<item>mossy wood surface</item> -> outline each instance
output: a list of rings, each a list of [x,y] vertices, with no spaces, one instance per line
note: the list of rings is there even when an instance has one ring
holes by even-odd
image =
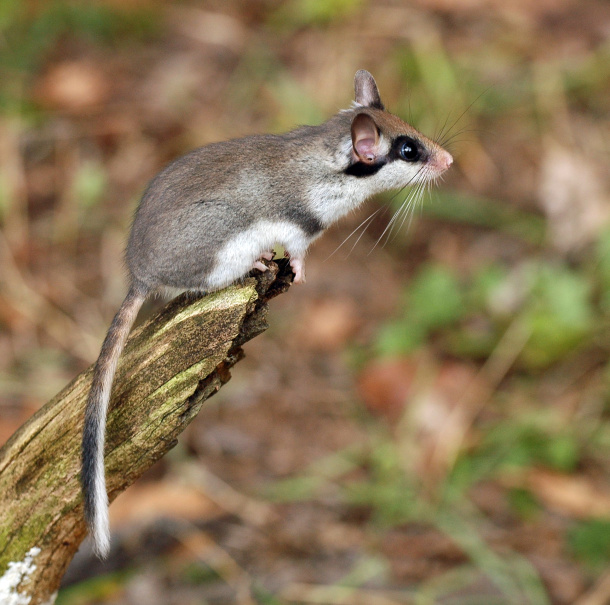
[[[132,334],[121,358],[115,379],[107,426],[106,451],[106,474],[109,497],[111,501],[176,444],[178,436],[195,416],[204,402],[230,378],[229,369],[243,356],[240,345],[266,329],[267,300],[290,287],[290,272],[286,261],[270,262],[270,271],[247,279],[241,284],[196,300],[182,294]],[[52,602],[64,572],[86,534],[79,477],[81,436],[85,402],[91,382],[92,367],[78,376],[18,430],[0,451],[0,578],[6,577],[10,562],[22,562],[33,547],[41,550],[33,559],[28,578],[15,588],[32,605]]]

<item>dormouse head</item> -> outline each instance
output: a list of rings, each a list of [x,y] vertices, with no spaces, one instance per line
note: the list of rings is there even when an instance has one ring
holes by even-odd
[[[352,110],[354,115],[351,125],[352,157],[346,173],[358,177],[375,180],[380,189],[393,188],[435,179],[448,169],[453,161],[452,156],[440,146],[420,133],[414,128],[396,116],[386,111],[380,97],[376,83],[372,75],[366,70],[359,70],[355,76],[355,102]]]

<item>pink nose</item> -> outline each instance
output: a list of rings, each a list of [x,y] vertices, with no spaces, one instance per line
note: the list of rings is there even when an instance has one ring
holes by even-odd
[[[440,170],[444,171],[448,169],[452,165],[453,161],[453,157],[449,153],[444,150],[440,150],[437,155],[436,163]]]

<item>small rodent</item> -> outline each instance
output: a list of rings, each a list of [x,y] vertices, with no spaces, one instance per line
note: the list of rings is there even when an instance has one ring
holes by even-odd
[[[125,252],[130,279],[130,288],[108,331],[96,363],[86,407],[82,449],[82,481],[86,521],[98,556],[105,557],[109,550],[108,501],[105,482],[104,453],[106,415],[117,363],[140,307],[148,296],[167,287],[203,292],[218,290],[244,277],[253,268],[267,270],[260,258],[272,258],[271,248],[275,243],[282,245],[289,254],[295,284],[305,282],[304,258],[309,245],[329,226],[375,193],[435,179],[451,166],[453,156],[405,122],[385,110],[372,74],[362,69],[355,74],[355,101],[351,109],[343,110],[321,125],[301,127],[282,135],[258,135],[207,145],[184,155],[166,167],[150,182],[138,206]]]

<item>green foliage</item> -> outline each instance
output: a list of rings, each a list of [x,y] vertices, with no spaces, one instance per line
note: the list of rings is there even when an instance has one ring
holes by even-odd
[[[540,265],[534,286],[523,313],[523,320],[526,328],[531,335],[523,353],[523,361],[532,368],[545,367],[569,353],[588,336],[593,327],[594,313],[591,303],[591,288],[585,276],[563,266]]]
[[[98,205],[107,186],[107,176],[104,167],[95,162],[85,162],[80,165],[73,182],[73,193],[77,203],[83,210],[87,210]]]
[[[324,121],[324,114],[302,87],[297,82],[294,78],[279,70],[269,82],[269,93],[277,99],[278,113],[274,121],[274,129],[280,132],[290,129],[298,122],[315,124]]]
[[[467,293],[469,308],[476,311],[488,309],[490,301],[492,298],[505,283],[509,276],[505,267],[498,264],[489,264],[476,269],[473,273]]]
[[[297,27],[326,25],[344,19],[358,10],[364,5],[364,0],[291,0],[283,5],[281,7],[272,18],[272,23],[278,26],[285,27]]]
[[[410,319],[423,326],[425,330],[429,331],[449,325],[462,316],[463,308],[463,302],[460,286],[454,274],[448,269],[441,265],[426,265],[420,272],[409,288],[408,306]]]
[[[475,514],[464,511],[444,510],[437,517],[436,522],[439,527],[457,543],[475,565],[477,569],[482,571],[504,596],[506,600],[500,602],[539,605],[550,605],[550,601],[544,586],[537,571],[527,560],[514,553],[505,552],[500,555],[488,546],[479,533],[477,525],[483,521]]]
[[[564,84],[571,97],[578,102],[581,107],[587,107],[592,113],[602,117],[607,115],[607,89],[610,78],[610,49],[607,45],[603,45],[598,52],[584,55],[578,60],[566,65],[561,65],[564,77]]]
[[[415,517],[417,500],[413,482],[401,464],[400,455],[395,443],[389,439],[379,439],[370,449],[363,451],[362,462],[366,471],[367,476],[344,482],[344,497],[349,504],[357,506],[364,506],[371,509],[374,521],[385,526],[391,526],[401,524]]]
[[[219,579],[218,572],[203,561],[193,561],[187,563],[181,571],[181,576],[184,581],[189,584],[196,585],[206,584],[212,581],[215,581]]]
[[[467,279],[460,280],[449,268],[439,265],[424,265],[406,288],[402,317],[389,322],[381,328],[376,345],[379,353],[392,355],[409,353],[425,344],[430,337],[442,331],[442,337],[437,343],[449,353],[464,357],[482,357],[491,354],[510,321],[518,320],[529,337],[520,355],[521,366],[534,370],[545,368],[562,359],[587,342],[601,313],[594,305],[592,284],[587,275],[564,265],[539,261],[526,266],[519,277],[520,284],[499,265],[490,265],[473,272]],[[505,286],[508,290],[523,289],[523,294],[518,295],[517,308],[508,315],[491,304],[493,298],[507,296],[501,292]],[[600,260],[600,271],[609,270]],[[602,312],[606,300],[602,295]]]
[[[604,518],[593,518],[578,523],[568,532],[567,539],[567,543],[574,556],[594,571],[598,571],[607,566],[610,561],[610,519]]]
[[[257,603],[260,603],[260,605],[285,605],[285,602],[279,599],[274,595],[263,588],[259,586],[253,586],[253,594],[255,598]]]
[[[464,309],[462,291],[456,278],[447,267],[439,265],[428,265],[423,267],[406,291],[406,301],[403,318],[386,326],[380,334],[377,345],[380,352],[387,354],[393,354],[409,352],[422,344],[427,336],[436,330],[451,325],[462,317]]]
[[[488,452],[481,449],[477,449],[462,453],[458,457],[450,471],[443,487],[443,496],[446,503],[459,501],[463,499],[465,493],[474,485],[479,481],[487,479],[494,476],[494,472],[499,465],[498,455],[497,452]]]
[[[270,500],[278,502],[289,502],[309,500],[318,495],[320,490],[323,486],[323,481],[322,477],[313,474],[311,475],[304,475],[286,479],[275,483],[267,488],[265,492],[265,497]]]
[[[478,455],[495,458],[498,468],[523,468],[540,465],[562,472],[569,472],[575,470],[580,458],[580,447],[574,435],[566,429],[560,432],[553,428],[554,424],[549,415],[543,415],[537,418],[521,417],[518,422],[505,423],[489,428],[484,437]]]
[[[91,603],[100,601],[104,602],[117,597],[123,590],[128,581],[135,573],[133,569],[126,569],[119,571],[110,573],[96,577],[80,582],[76,585],[64,588],[60,592],[56,598],[55,605],[88,605]]]
[[[410,478],[405,472],[396,443],[382,431],[368,443],[362,444],[356,449],[351,448],[337,452],[316,462],[302,476],[275,482],[265,490],[266,497],[276,501],[288,502],[318,498],[326,494],[341,495],[341,499],[351,506],[366,507],[372,511],[375,521],[386,526],[400,523],[413,517],[417,501],[416,492]]]
[[[521,241],[536,245],[543,244],[546,233],[546,225],[543,217],[507,205],[497,200],[465,195],[453,192],[435,191],[433,198],[422,207],[424,215],[441,219],[460,224],[466,224],[496,230],[516,238]]]
[[[508,501],[513,511],[523,520],[531,520],[538,516],[541,510],[540,504],[530,490],[522,488],[514,488],[508,491]]]
[[[420,330],[418,326],[411,326],[403,320],[396,321],[387,323],[381,327],[377,338],[376,347],[378,354],[392,356],[411,352],[418,348],[422,343],[426,335],[424,331]]]
[[[610,229],[606,229],[601,233],[596,245],[595,252],[597,264],[596,269],[597,276],[599,280],[600,298],[600,306],[605,315],[610,315]]]
[[[0,223],[4,218],[6,213],[13,202],[12,197],[12,193],[9,185],[8,180],[5,175],[0,172]]]

